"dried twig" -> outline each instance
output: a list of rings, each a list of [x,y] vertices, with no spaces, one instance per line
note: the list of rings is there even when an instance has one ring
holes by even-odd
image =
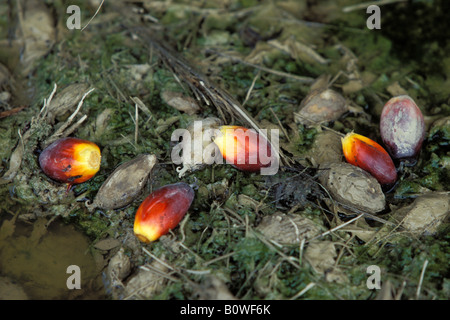
[[[427,268],[428,262],[428,260],[425,260],[424,265],[423,263],[422,271],[421,273],[419,282],[416,293],[416,299],[418,300],[420,296],[421,287],[423,282],[424,277],[426,268]]]
[[[395,3],[400,2],[405,2],[409,0],[380,0],[378,1],[374,1],[366,2],[354,5],[347,6],[342,9],[343,12],[345,13],[361,9],[365,9],[371,5],[375,5],[379,6],[382,5]]]
[[[290,300],[294,300],[300,297],[316,285],[314,282],[309,283],[305,288],[304,288],[299,292],[297,294],[290,298]]]
[[[15,114],[19,112],[25,108],[27,107],[25,106],[19,106],[21,107],[17,107],[10,110],[5,110],[7,111],[0,112],[0,119],[3,118],[8,117]]]
[[[82,31],[87,27],[96,16],[100,10],[104,2],[104,0],[102,0],[99,6],[94,14],[91,18],[87,23],[81,30]]]
[[[39,115],[39,117],[45,118],[46,115],[48,110],[48,107],[54,96],[56,92],[57,88],[57,84],[55,82],[54,87],[48,99],[44,99],[43,107],[41,109]]]
[[[312,84],[315,80],[314,78],[301,76],[296,75],[276,70],[265,67],[248,62],[241,59],[240,58],[229,55],[213,50],[209,49],[208,51],[217,55],[228,58],[236,62],[247,65],[265,72],[269,73],[283,77],[302,83],[308,84]]]
[[[139,118],[138,108],[138,104],[136,102],[135,107],[135,141],[134,141],[137,146],[138,137],[139,133],[139,128],[138,124]]]
[[[280,127],[280,128],[285,136],[290,143],[291,141],[287,132],[281,122],[276,114],[273,110],[272,108],[269,108],[272,113],[276,119]]]
[[[344,223],[329,230],[309,240],[309,242],[322,237],[340,229],[345,226],[354,222],[359,219],[365,215],[363,212],[362,214],[360,214],[354,218]]]
[[[250,87],[242,104],[242,108],[244,106],[249,99],[251,95],[251,91],[252,92],[257,79],[258,79],[260,75],[260,71],[258,71],[258,72],[254,78]]]
[[[51,136],[45,141],[44,147],[50,144],[55,141],[61,137],[66,136],[70,134],[79,127],[79,125],[88,117],[84,114],[80,120],[79,120],[73,125],[68,129],[67,129],[72,123],[76,115],[77,115],[81,108],[83,104],[84,100],[95,88],[92,88],[86,92],[82,97],[78,104],[77,108],[76,109],[61,127]]]

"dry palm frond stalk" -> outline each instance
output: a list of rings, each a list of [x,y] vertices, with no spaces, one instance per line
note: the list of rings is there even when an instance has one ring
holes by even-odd
[[[265,135],[256,121],[238,101],[229,93],[225,90],[220,88],[209,80],[207,77],[197,70],[196,70],[178,53],[164,45],[163,41],[153,34],[150,29],[142,28],[132,28],[132,33],[136,35],[160,57],[165,64],[173,73],[177,80],[186,83],[198,100],[202,100],[208,105],[212,105],[216,107],[221,117],[225,123],[231,123],[238,119],[247,124],[255,130],[263,134],[264,138],[270,141],[270,138]],[[284,165],[288,165],[293,162],[280,150],[279,152],[280,160]]]

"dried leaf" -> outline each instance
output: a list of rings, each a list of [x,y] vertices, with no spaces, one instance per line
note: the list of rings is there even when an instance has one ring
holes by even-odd
[[[22,137],[19,138],[21,138],[17,146],[11,155],[10,160],[10,165],[8,170],[0,179],[0,185],[5,184],[6,184],[12,181],[17,174],[18,171],[21,165],[25,149],[24,144]]]

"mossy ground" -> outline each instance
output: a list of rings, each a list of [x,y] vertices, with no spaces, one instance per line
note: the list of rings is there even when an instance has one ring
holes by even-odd
[[[267,68],[301,76],[316,78],[325,73],[334,75],[347,69],[337,45],[349,48],[357,59],[358,72],[369,81],[363,89],[347,93],[346,97],[371,116],[370,121],[351,112],[332,124],[333,128],[344,133],[353,130],[377,136],[378,119],[383,103],[390,95],[388,87],[397,81],[412,96],[427,116],[449,116],[449,79],[450,61],[444,54],[450,46],[448,39],[439,37],[440,26],[424,44],[414,30],[406,26],[416,11],[397,4],[382,8],[382,30],[368,30],[365,25],[366,14],[361,9],[344,15],[316,4],[308,10],[303,4],[287,1],[231,1],[225,11],[220,1],[205,1],[202,6],[186,1],[179,1],[164,9],[143,6],[164,26],[164,38],[197,67],[242,103],[253,82],[252,96],[244,107],[261,123],[282,124],[289,134],[281,140],[294,159],[301,160],[304,152],[313,144],[316,131],[294,123],[293,113],[309,90],[310,85],[225,59],[209,59],[208,50],[235,53],[244,57],[255,50],[241,33],[245,27],[251,27],[264,38],[281,31],[281,37],[294,36],[309,44],[330,63],[326,65],[301,61],[280,50],[261,49],[264,58],[259,63]],[[166,262],[180,270],[207,270],[222,279],[236,297],[244,299],[289,299],[314,282],[314,287],[303,294],[301,299],[375,299],[377,291],[368,289],[366,268],[370,265],[381,266],[383,282],[390,281],[396,289],[403,287],[402,299],[414,298],[424,262],[429,262],[422,284],[422,298],[446,299],[450,296],[449,267],[450,252],[447,221],[438,235],[418,238],[398,235],[394,241],[368,246],[343,231],[322,237],[338,244],[339,258],[335,263],[347,276],[347,281],[331,282],[313,270],[302,258],[303,249],[299,246],[279,248],[255,234],[253,229],[263,216],[281,210],[272,197],[267,195],[268,183],[264,177],[243,172],[226,165],[215,165],[187,175],[182,179],[198,185],[197,194],[183,229],[184,249],[175,249],[168,239],[147,246],[155,256],[164,256]],[[170,107],[161,98],[161,91],[168,87],[182,90],[173,75],[147,47],[132,39],[124,25],[138,22],[132,14],[100,20],[101,16],[119,10],[121,5],[105,3],[96,22],[83,31],[65,31],[64,37],[40,63],[29,81],[35,92],[31,107],[16,116],[1,120],[2,161],[6,162],[15,143],[17,129],[39,110],[56,82],[60,88],[76,82],[87,82],[95,89],[84,102],[84,109],[91,124],[104,109],[111,108],[113,112],[105,133],[96,138],[103,154],[101,170],[92,180],[73,188],[74,193],[92,199],[103,182],[117,165],[141,153],[154,153],[160,162],[144,194],[162,185],[179,181],[176,170],[170,159],[171,134],[175,129],[184,128],[195,118]],[[424,190],[449,191],[448,127],[442,126],[429,131],[417,165],[406,169],[398,185],[389,197],[391,204],[400,205]],[[63,220],[78,226],[94,241],[106,236],[119,237],[123,231],[132,228],[134,213],[142,197],[120,212],[89,212],[82,205],[73,207]],[[170,281],[153,299],[183,299],[192,297],[203,275],[180,271],[180,281]],[[447,5],[443,0],[413,4],[423,13],[415,19],[422,25],[429,14],[441,15]],[[314,203],[305,202],[298,211],[329,228],[330,217]],[[142,114],[138,120],[139,136],[135,142],[135,106],[129,97],[139,97],[149,108],[151,114]],[[263,206],[258,208],[241,205],[238,195],[247,195]],[[401,30],[407,30],[420,58],[409,52],[409,42],[398,42],[404,35]],[[292,16],[296,21],[281,20],[282,9],[289,6],[298,9]],[[219,116],[213,106],[203,105],[199,117]],[[67,4],[63,1],[47,1],[61,17]],[[88,125],[78,128],[77,137],[91,140],[92,134]],[[94,10],[79,2],[83,14],[82,21],[88,21]],[[315,16],[321,12],[320,24],[308,28],[306,21]],[[1,194],[9,199],[11,186],[1,186]],[[136,265],[146,263],[151,257],[134,257]],[[335,82],[336,87],[342,87],[347,81],[344,75]],[[134,66],[145,64],[149,67],[141,75]],[[254,15],[237,14],[249,8],[256,10]],[[273,23],[267,24],[268,13],[273,13]],[[175,230],[175,243],[181,237],[180,230]],[[288,171],[279,173],[289,177],[296,174]],[[433,43],[432,51],[424,50],[428,43]],[[224,180],[226,187],[224,191],[218,183]],[[351,1],[338,1],[339,7]],[[382,226],[375,223],[374,230]]]

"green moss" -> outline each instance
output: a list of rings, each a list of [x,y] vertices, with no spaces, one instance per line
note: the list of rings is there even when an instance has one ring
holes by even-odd
[[[154,14],[165,28],[164,37],[189,60],[196,61],[196,66],[242,103],[255,79],[250,98],[244,107],[256,120],[268,125],[281,123],[288,132],[290,141],[282,138],[281,142],[297,160],[315,141],[316,129],[294,124],[293,114],[310,86],[239,63],[204,56],[208,48],[233,51],[245,57],[255,48],[245,46],[240,31],[245,27],[252,27],[264,38],[281,30],[278,40],[282,41],[288,36],[311,45],[331,63],[323,65],[293,59],[288,53],[273,49],[264,52],[262,66],[275,70],[303,76],[317,77],[323,74],[335,75],[340,71],[351,72],[338,45],[348,48],[356,55],[355,66],[359,74],[369,74],[375,81],[359,92],[344,95],[375,117],[371,118],[349,113],[332,125],[341,132],[355,131],[377,135],[377,120],[384,101],[389,97],[388,86],[397,82],[415,98],[425,114],[433,116],[450,112],[448,104],[448,37],[440,39],[429,17],[416,16],[418,24],[412,26],[408,23],[388,29],[396,17],[390,10],[382,13],[382,31],[367,30],[365,25],[367,16],[360,11],[349,12],[335,21],[328,21],[308,32],[308,26],[288,24],[276,2],[231,1],[229,14],[199,13],[202,9],[219,6],[214,2],[205,2],[199,10],[191,10],[189,1],[180,1]],[[403,298],[414,298],[424,261],[429,262],[423,283],[425,297],[447,299],[450,292],[448,222],[444,223],[437,236],[416,239],[396,234],[382,243],[364,244],[351,240],[339,247],[340,259],[336,268],[343,271],[349,280],[341,283],[328,283],[324,275],[315,273],[304,260],[300,266],[291,264],[287,259],[300,263],[300,249],[296,246],[272,247],[252,235],[252,230],[266,214],[286,210],[265,197],[266,179],[256,174],[246,173],[226,164],[217,164],[185,175],[184,181],[198,184],[196,195],[183,230],[173,229],[176,238],[169,237],[146,246],[155,256],[160,257],[181,271],[178,281],[168,281],[155,299],[191,299],[201,278],[183,270],[207,270],[222,275],[233,294],[242,299],[284,299],[293,297],[311,283],[316,283],[300,299],[374,299],[378,292],[366,288],[366,267],[375,264],[382,268],[382,281],[391,281],[397,289],[406,281]],[[75,82],[87,82],[97,89],[84,101],[83,113],[89,115],[86,123],[74,133],[79,137],[90,138],[96,117],[106,108],[113,110],[106,132],[97,138],[102,150],[101,170],[92,180],[74,187],[74,194],[92,199],[102,184],[117,165],[143,152],[156,154],[159,162],[152,173],[152,183],[145,188],[144,195],[159,186],[180,181],[174,165],[170,163],[171,137],[172,130],[185,127],[194,118],[172,108],[161,100],[161,91],[168,90],[184,92],[172,74],[148,48],[132,40],[119,24],[112,21],[92,25],[83,32],[71,32],[41,61],[33,79],[37,93],[31,107],[14,117],[3,119],[0,127],[2,164],[5,169],[12,149],[17,141],[17,127],[21,127],[41,109],[43,99],[48,97],[55,82],[60,88]],[[433,127],[427,136],[416,166],[402,169],[399,184],[394,188],[393,204],[402,205],[427,189],[440,191],[449,190],[449,157],[447,149],[450,138],[450,130],[446,125]],[[121,234],[132,225],[134,214],[142,196],[120,212],[98,210],[89,214],[82,203],[76,203],[64,221],[78,226],[93,239]],[[0,186],[0,195],[16,197],[21,191],[26,205],[36,200],[35,190],[44,190],[48,181],[40,177],[35,153],[26,154],[23,172],[28,179],[18,189]],[[308,205],[295,212],[311,219],[321,226],[335,223],[335,218],[318,208]],[[134,104],[129,101],[129,96],[137,96],[149,107],[151,115],[140,112],[138,141],[134,141]],[[430,29],[431,42],[425,44],[420,36],[409,43],[402,43],[402,34],[415,35],[420,31],[418,25]],[[30,145],[35,146],[52,131],[51,127],[43,126],[31,136]],[[262,211],[239,202],[242,194],[266,205]],[[216,107],[203,104],[198,117],[218,116]],[[59,202],[45,208],[47,214],[60,214],[67,204]],[[307,186],[307,195],[292,193],[297,202],[316,197],[314,189]],[[85,22],[92,16],[92,8],[79,1]],[[147,255],[133,256],[135,266],[151,262]],[[237,14],[239,9],[257,5],[251,17]],[[347,239],[340,232],[323,238],[340,243]],[[149,64],[147,72],[138,75],[132,66]],[[423,2],[415,5],[429,13],[438,10]],[[280,180],[290,179],[295,173],[280,171]],[[337,87],[346,83],[348,77],[342,76],[333,84]],[[47,2],[64,11],[63,1]],[[407,18],[393,3],[400,22]],[[308,20],[311,8],[300,14]],[[183,235],[183,247],[176,245]],[[433,13],[438,17],[443,16],[441,11]],[[274,23],[267,24],[269,14]],[[387,194],[389,205],[393,195]],[[103,10],[114,4],[105,4]]]
[[[206,16],[205,21],[204,20],[202,27],[205,31],[214,30],[233,30],[236,26],[238,22],[236,16],[233,14],[217,14],[213,13]]]
[[[317,130],[314,128],[310,128],[302,125],[298,125],[299,133],[298,139],[292,143],[294,143],[297,147],[300,152],[303,152],[310,148],[315,139],[316,133],[317,135]]]
[[[155,300],[170,300],[168,299],[184,300],[189,298],[189,295],[185,295],[185,290],[184,285],[182,281],[179,281],[167,286],[164,286],[162,292],[161,292],[157,294],[153,297]]]
[[[85,210],[76,209],[72,212],[64,219],[66,223],[73,223],[81,228],[83,232],[93,240],[97,240],[102,238],[108,231],[110,224],[106,218],[98,211],[93,214],[89,213]]]
[[[423,295],[432,295],[428,298],[436,297],[446,299],[444,293],[439,291],[440,285],[450,270],[447,262],[450,257],[450,248],[446,231],[449,225],[447,224],[441,228],[441,230],[436,237],[429,236],[419,240],[407,237],[398,237],[395,242],[390,242],[382,247],[372,251],[367,246],[355,247],[355,253],[360,265],[378,265],[382,270],[382,282],[391,281],[394,287],[401,284],[401,281],[406,278],[409,282],[403,294],[407,297],[415,294],[417,287],[425,261],[429,261],[423,281]],[[361,273],[356,273],[356,278],[351,277],[355,284],[361,281],[365,281],[368,278]],[[402,275],[402,278],[397,277],[398,273]]]
[[[402,180],[395,188],[395,190],[394,197],[398,199],[402,199],[410,197],[414,197],[421,192],[422,185],[414,181],[406,180]]]

